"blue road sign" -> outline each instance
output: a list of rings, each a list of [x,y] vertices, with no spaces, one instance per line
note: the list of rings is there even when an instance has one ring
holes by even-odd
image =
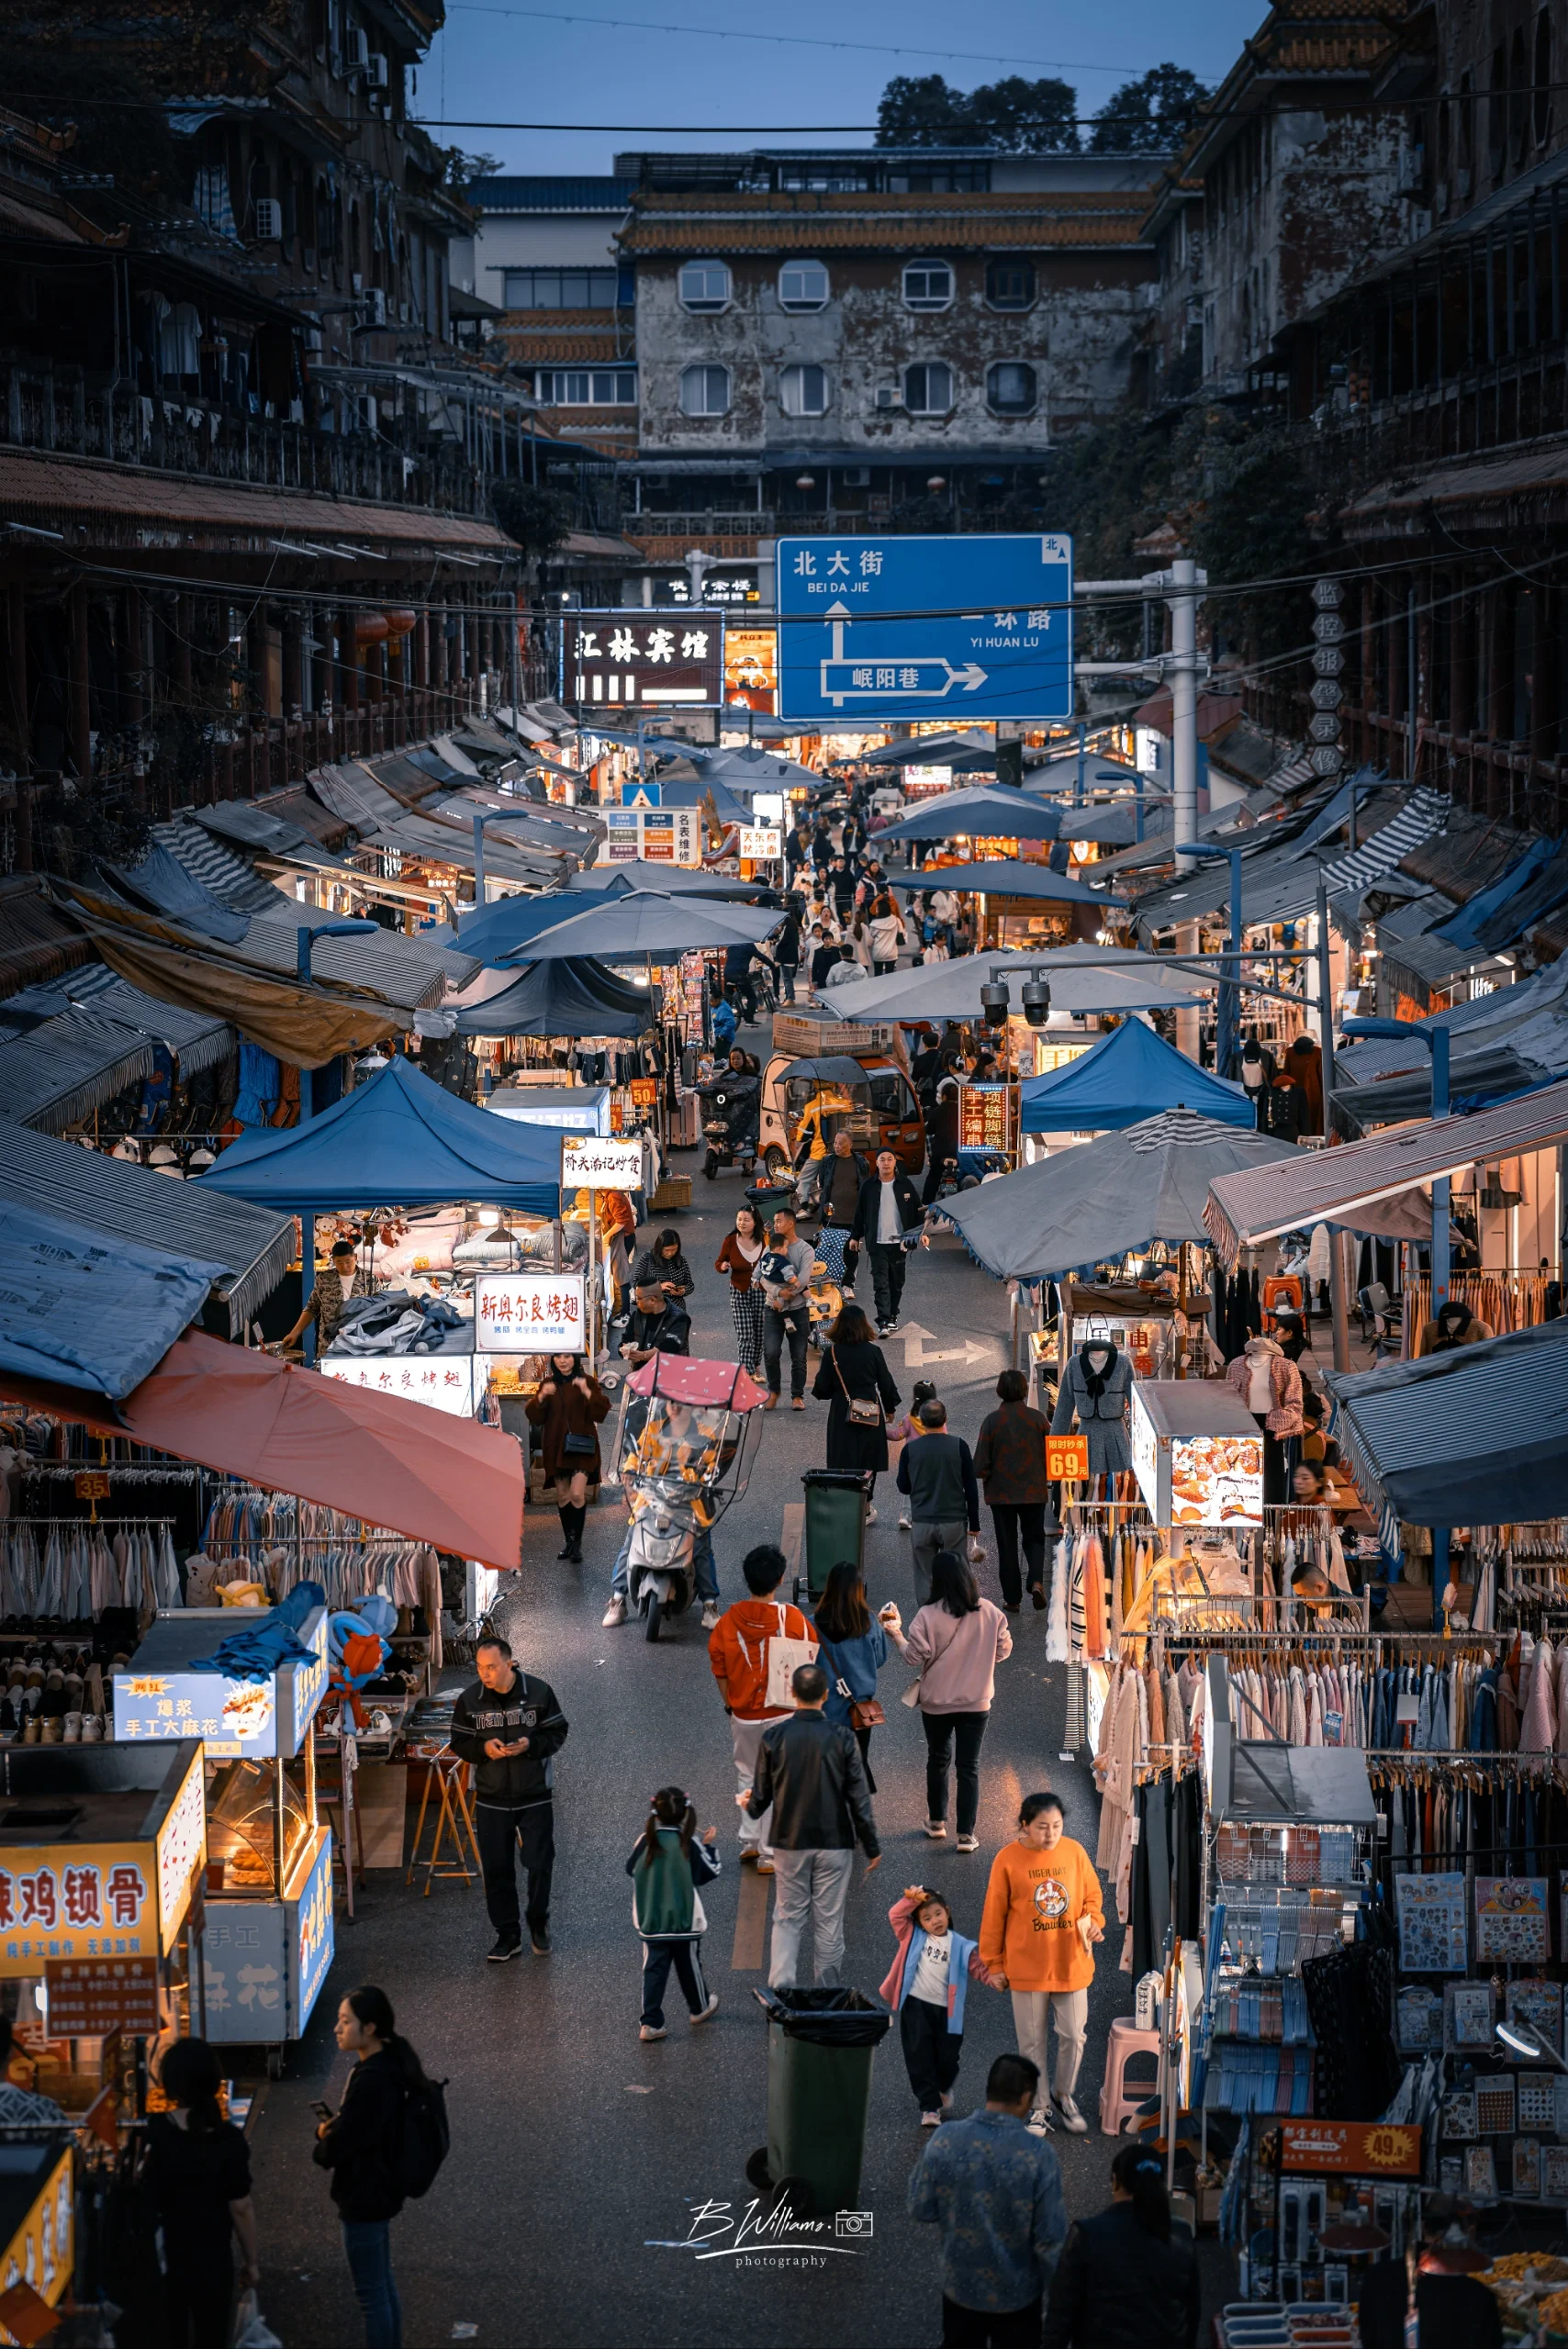
[[[1073,710],[1071,540],[1058,535],[1000,534],[966,536],[780,538],[777,546],[781,717],[820,720],[846,730],[898,720],[936,717],[958,725],[971,720],[1070,718]]]

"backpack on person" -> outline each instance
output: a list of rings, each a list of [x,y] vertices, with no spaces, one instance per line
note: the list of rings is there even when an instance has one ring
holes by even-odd
[[[445,2082],[425,2080],[419,2086],[406,2088],[402,2136],[398,2160],[398,2180],[405,2198],[420,2198],[428,2193],[449,2151],[451,2137],[444,2099]]]

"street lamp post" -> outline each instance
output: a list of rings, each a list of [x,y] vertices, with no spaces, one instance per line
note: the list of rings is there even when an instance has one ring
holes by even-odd
[[[1220,1076],[1232,1079],[1238,1075],[1237,1063],[1239,1056],[1240,986],[1243,939],[1242,925],[1241,848],[1188,842],[1178,846],[1176,855],[1194,859],[1228,860],[1230,871],[1229,945],[1224,961],[1227,972],[1219,988],[1216,1021],[1216,1067]]]
[[[360,935],[377,933],[380,924],[364,919],[331,922],[313,929],[302,924],[297,930],[297,975],[302,983],[308,985],[312,979],[311,958],[314,942],[322,937]],[[301,1306],[308,1303],[314,1288],[315,1260],[315,1218],[311,1213],[301,1214]],[[303,1066],[299,1069],[299,1122],[302,1125],[313,1117],[313,1069]],[[304,1352],[307,1364],[314,1360],[316,1331],[312,1325],[304,1333]]]
[[[1378,1017],[1346,1019],[1341,1032],[1348,1037],[1415,1039],[1429,1049],[1432,1059],[1432,1114],[1435,1121],[1448,1118],[1450,1105],[1450,1039],[1449,1029],[1430,1023],[1414,1023]],[[1434,1317],[1448,1299],[1450,1276],[1450,1178],[1442,1174],[1432,1180],[1431,1241],[1431,1310]],[[1443,1627],[1442,1593],[1448,1583],[1450,1538],[1448,1527],[1433,1527],[1433,1621],[1438,1629]]]

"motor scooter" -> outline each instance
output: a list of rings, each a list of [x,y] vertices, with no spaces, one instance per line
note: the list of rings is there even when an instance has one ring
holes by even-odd
[[[695,1594],[696,1540],[709,1535],[728,1506],[745,1492],[758,1437],[764,1390],[737,1364],[656,1353],[624,1382],[615,1449],[633,1525],[628,1561],[628,1612],[644,1614],[647,1640],[656,1641],[666,1622],[687,1611]]]

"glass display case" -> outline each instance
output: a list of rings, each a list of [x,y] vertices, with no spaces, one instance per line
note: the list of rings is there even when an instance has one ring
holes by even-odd
[[[295,1874],[298,1860],[315,1834],[314,1808],[303,1775],[272,1764],[241,1760],[219,1767],[208,1793],[207,1896],[274,1898]],[[280,1825],[282,1832],[281,1872],[278,1847]]]

